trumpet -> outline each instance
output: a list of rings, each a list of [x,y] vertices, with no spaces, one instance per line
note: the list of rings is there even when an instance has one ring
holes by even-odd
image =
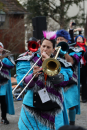
[[[10,51],[0,47],[0,49],[5,51],[9,53],[12,53]]]
[[[56,75],[60,72],[61,68],[60,62],[57,60],[57,57],[61,48],[60,46],[56,49],[58,49],[57,53],[55,57],[56,58],[49,58],[44,61],[43,61],[42,65],[43,71],[44,73],[50,76],[52,76]],[[17,98],[18,99],[26,89],[31,82],[34,78],[38,72],[32,77],[32,78],[21,92]],[[29,71],[29,73],[32,69],[36,64],[36,62]],[[39,58],[37,62],[40,60]],[[23,79],[26,77],[25,75]],[[42,57],[41,55],[40,59]],[[21,81],[20,82],[21,84]]]

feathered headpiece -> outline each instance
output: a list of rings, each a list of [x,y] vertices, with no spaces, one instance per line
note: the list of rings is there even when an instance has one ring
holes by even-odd
[[[54,40],[56,37],[56,32],[54,31],[50,31],[46,32],[48,31],[43,31],[43,35],[45,39],[52,40]]]
[[[69,34],[66,30],[62,29],[56,32],[57,37],[55,38],[60,37],[64,37],[67,41],[68,39],[68,43],[71,39]]]
[[[46,39],[52,42],[53,46],[54,49],[56,41],[55,38],[56,40],[56,32],[54,31],[43,31],[43,35],[44,37],[42,41],[45,39]]]

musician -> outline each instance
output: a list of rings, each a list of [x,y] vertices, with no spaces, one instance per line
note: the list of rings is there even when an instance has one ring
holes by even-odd
[[[42,70],[42,65],[43,61],[51,57],[52,57],[52,53],[54,52],[55,44],[55,39],[56,37],[55,32],[43,32],[44,37],[41,43],[40,50],[40,55],[42,55],[42,59],[39,60],[37,64],[29,74],[24,80],[24,84],[27,84],[32,78],[36,73],[36,75],[35,77],[29,85],[26,93],[23,100],[23,103],[22,107],[18,124],[19,129],[22,130],[22,129],[25,130],[29,129],[29,130],[33,129],[34,130],[41,130],[39,129],[48,130],[56,130],[60,128],[62,126],[66,124],[69,124],[68,121],[67,113],[65,105],[64,100],[62,85],[66,84],[70,77],[72,77],[73,74],[71,62],[68,66],[64,71],[65,65],[61,69],[60,73],[55,76],[53,76],[45,75],[45,74]],[[24,76],[26,69],[26,68],[30,69],[34,64],[40,56],[37,54],[33,54],[28,56],[28,60],[27,58],[25,62],[25,58],[24,56],[20,58],[17,59],[16,70],[18,77],[17,75],[17,79],[20,79],[20,77]]]
[[[70,121],[70,125],[75,125],[75,118],[76,114],[80,114],[80,100],[79,85],[80,80],[79,76],[80,78],[80,73],[79,69],[80,69],[79,63],[82,56],[83,50],[80,46],[78,48],[74,48],[78,46],[77,45],[73,46],[70,46],[69,48],[69,52],[68,52],[72,60],[72,62],[71,62],[73,66],[74,73],[71,79],[70,78],[70,82],[66,85],[66,88],[64,88],[65,93],[66,105],[68,110],[69,108],[69,115]],[[69,46],[70,38],[69,33],[63,29],[58,31],[57,32],[57,44],[59,44],[58,40],[59,38],[63,40],[59,40],[62,41],[67,42]],[[64,60],[64,57],[67,61],[66,55],[65,57],[65,53],[62,53],[61,59],[62,57]]]
[[[74,41],[76,44],[77,42],[77,45],[81,47],[83,50],[82,55],[83,55],[80,61],[80,82],[82,85],[81,98],[83,103],[86,103],[87,101],[87,86],[86,88],[87,84],[87,80],[86,82],[87,78],[87,72],[86,74],[87,70],[87,51],[86,40],[81,34],[81,28],[78,28],[74,30],[79,31],[79,35],[76,36]],[[70,28],[69,32],[71,37],[73,38],[71,39],[74,39],[73,36],[73,31],[74,31],[71,22],[70,24]]]
[[[6,124],[6,125],[10,123],[9,122],[7,119],[6,114],[8,113],[12,115],[14,115],[14,109],[13,98],[12,94],[11,81],[11,73],[10,71],[14,66],[11,61],[7,58],[3,58],[0,62],[0,96],[1,110],[1,123]],[[2,52],[4,47],[2,43],[0,41],[0,48],[3,48],[1,49],[0,50],[0,56],[2,56]]]
[[[18,63],[16,64],[16,73],[17,75],[20,75],[20,76],[17,76],[16,79],[17,80],[17,85],[21,80],[24,77],[28,70],[29,70],[30,64],[28,61],[30,60],[31,57],[32,57],[32,53],[34,54],[35,52],[32,52],[32,50],[33,49],[32,46],[30,48],[32,48],[30,51],[29,49],[25,52],[21,54],[18,57],[18,59],[15,62]],[[35,42],[35,43],[39,41],[34,37],[30,37],[29,40],[27,42],[28,43],[28,48],[31,42]],[[18,70],[20,69],[20,63],[22,68],[23,68],[24,70],[21,70],[22,75],[21,76]],[[23,83],[22,82],[20,84],[21,87],[23,87]],[[37,49],[37,52],[39,54],[39,49]],[[23,59],[23,61],[20,60],[20,59]],[[38,43],[39,46],[39,43]],[[25,65],[26,65],[26,68]],[[25,61],[23,62],[23,61]],[[24,71],[22,72],[22,71]],[[30,57],[31,56],[31,57]]]
[[[82,81],[80,81],[82,85],[82,89],[81,98],[83,103],[87,102],[87,72],[86,74],[87,70],[87,51],[86,40],[82,35],[78,35],[75,39],[75,41],[79,47],[80,46],[83,50],[83,55],[80,61],[80,65],[81,63],[80,67],[80,71],[81,75],[80,73],[80,80]]]

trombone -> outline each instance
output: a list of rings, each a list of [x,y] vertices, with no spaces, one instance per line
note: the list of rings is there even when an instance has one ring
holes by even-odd
[[[42,64],[43,72],[48,75],[51,76],[57,75],[60,71],[61,70],[61,66],[59,60],[58,62],[57,57],[60,51],[61,47],[60,45],[59,47],[55,48],[58,49],[57,53],[55,57],[56,58],[49,58],[45,60]],[[34,78],[38,72],[32,77],[32,78],[21,92],[17,98],[18,99],[22,94],[31,82]],[[42,55],[32,67],[29,71],[29,73],[40,59],[42,57]],[[24,79],[26,76],[23,77],[23,78]],[[21,82],[22,81],[18,82],[21,83]],[[27,75],[27,74],[26,73],[26,75]]]
[[[0,49],[5,51],[9,53],[12,53],[10,51],[0,47]]]
[[[14,95],[14,92],[18,87],[20,84],[25,78],[33,68],[38,62],[42,57],[42,55],[35,63],[31,68],[22,79],[14,89],[12,92]]]
[[[43,71],[45,73],[48,75],[52,76],[58,74],[60,72],[61,68],[60,62],[57,60],[56,59],[61,49],[66,53],[68,52],[69,47],[67,43],[65,42],[60,42],[56,48],[55,47],[56,51],[58,49],[57,53],[56,54],[55,58],[49,58],[44,61],[42,65]],[[43,56],[41,56],[32,67],[26,74],[14,89],[12,92],[14,95],[14,92],[18,87],[20,84],[25,78],[37,63],[42,57]],[[32,76],[32,78],[29,82],[21,92],[17,98],[18,99],[22,94],[31,82],[34,78],[36,76],[35,74],[33,78]],[[28,48],[30,50],[31,49],[32,51],[32,47],[34,50],[33,46],[34,48],[36,46],[37,48],[38,45],[35,45],[39,43],[33,42],[31,48]],[[30,47],[29,44],[28,47]],[[36,48],[35,48],[36,50],[38,49]]]
[[[0,55],[0,60],[10,55],[11,53],[11,51],[5,49],[0,47],[0,49],[5,51],[6,53],[2,55]]]

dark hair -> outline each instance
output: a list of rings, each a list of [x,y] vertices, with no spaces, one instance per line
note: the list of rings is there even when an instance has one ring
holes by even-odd
[[[41,42],[41,44],[42,44],[44,40],[48,40],[49,41],[53,44],[53,48],[55,48],[56,40],[55,39],[51,40],[49,40],[45,38],[43,38]]]

